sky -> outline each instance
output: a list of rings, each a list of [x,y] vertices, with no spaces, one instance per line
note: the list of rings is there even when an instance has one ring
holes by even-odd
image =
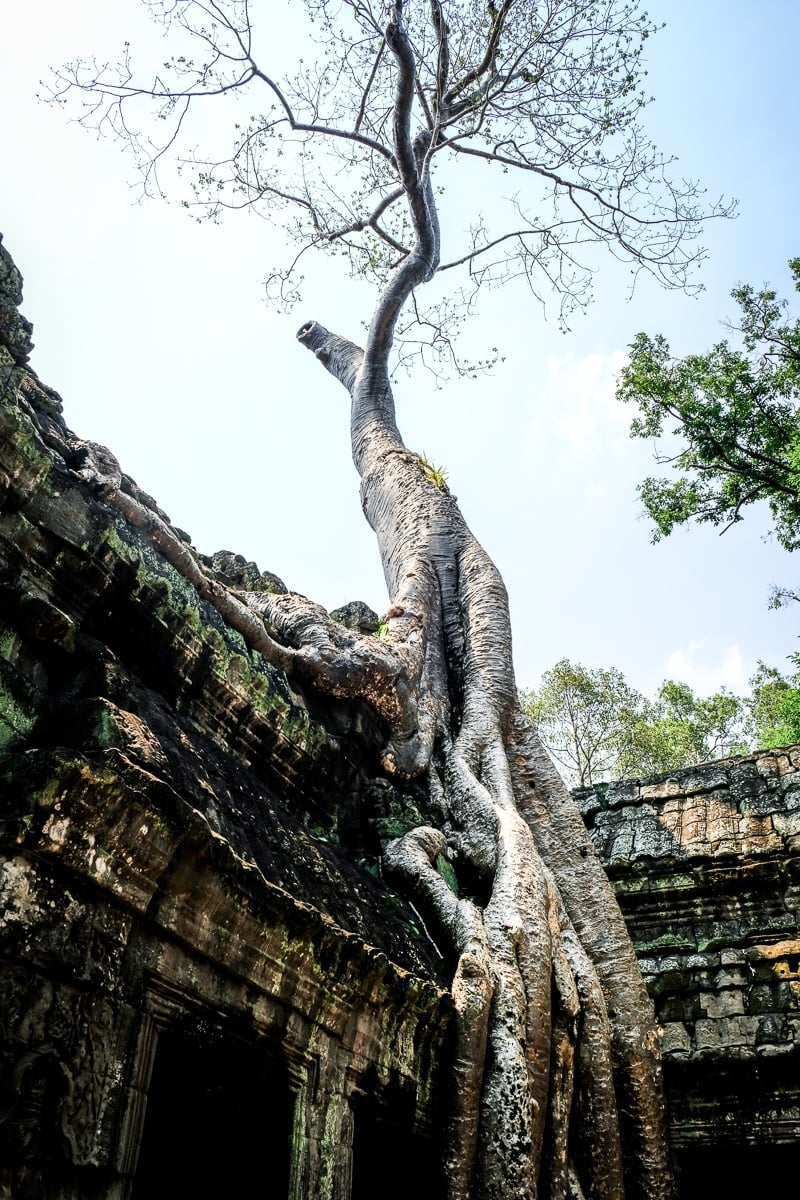
[[[652,697],[664,678],[681,679],[704,695],[723,687],[742,693],[759,659],[787,670],[787,655],[797,649],[797,611],[767,608],[772,584],[798,585],[796,563],[768,536],[769,516],[754,509],[722,538],[714,528],[681,529],[654,546],[635,486],[655,469],[652,445],[628,437],[631,412],[614,399],[614,381],[636,332],[665,333],[675,355],[704,351],[727,335],[723,322],[736,314],[729,292],[738,282],[769,283],[791,297],[787,259],[799,254],[797,224],[800,5],[792,0],[653,0],[648,13],[668,25],[648,42],[646,128],[661,149],[676,157],[675,175],[702,180],[710,199],[736,197],[740,215],[705,227],[708,258],[697,277],[705,289],[697,299],[641,282],[630,299],[627,275],[610,262],[596,276],[593,304],[566,335],[529,295],[513,287],[487,296],[469,336],[475,347],[497,346],[504,358],[490,377],[453,381],[439,389],[423,371],[397,381],[397,419],[407,444],[445,467],[465,517],[502,572],[510,595],[517,682],[529,688],[559,659],[622,671],[629,683]],[[48,69],[78,55],[115,58],[123,41],[153,40],[138,0],[29,0],[5,7],[0,56],[0,233],[25,278],[23,312],[34,324],[33,369],[63,396],[65,421],[78,435],[106,445],[204,553],[232,549],[331,610],[356,598],[383,612],[387,597],[374,538],[359,509],[358,480],[350,459],[347,395],[294,340],[299,324],[311,317],[358,341],[371,307],[369,292],[322,268],[308,273],[301,307],[287,315],[266,306],[264,280],[281,248],[281,230],[249,214],[232,214],[219,226],[191,221],[175,193],[166,201],[138,201],[133,163],[117,144],[95,137],[37,98]]]

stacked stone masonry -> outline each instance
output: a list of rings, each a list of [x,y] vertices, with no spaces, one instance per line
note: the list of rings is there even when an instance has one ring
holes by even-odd
[[[663,1032],[662,1041],[674,1143],[679,1152],[714,1145],[722,1154],[743,1147],[781,1147],[800,1163],[800,747],[789,747],[685,770],[657,779],[597,786],[577,793],[586,821],[622,905]]]

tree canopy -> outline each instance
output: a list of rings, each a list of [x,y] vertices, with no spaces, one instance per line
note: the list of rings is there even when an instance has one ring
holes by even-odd
[[[117,64],[78,59],[54,73],[48,93],[90,127],[121,140],[135,156],[146,195],[177,190],[189,211],[216,219],[227,209],[250,208],[282,226],[294,248],[285,263],[269,265],[268,290],[286,304],[299,300],[303,257],[311,251],[337,256],[350,272],[381,288],[411,253],[426,204],[425,188],[408,189],[413,176],[437,181],[437,194],[448,205],[449,170],[459,167],[460,189],[481,197],[440,231],[438,219],[427,254],[427,276],[444,275],[446,284],[426,301],[416,294],[394,333],[401,354],[420,354],[432,368],[456,365],[452,337],[471,310],[480,289],[520,277],[540,299],[556,295],[563,319],[589,299],[599,246],[669,287],[690,288],[692,269],[704,253],[696,241],[704,219],[731,211],[723,202],[706,207],[696,184],[671,179],[670,162],[648,139],[639,120],[649,98],[643,88],[642,49],[657,27],[637,4],[619,0],[549,0],[545,3],[419,0],[387,6],[367,0],[303,0],[309,28],[299,55],[275,36],[274,13],[247,0],[141,0],[168,32],[175,50],[166,61],[141,66],[129,45]],[[209,128],[207,108],[227,100],[227,127]],[[402,96],[396,92],[398,53],[407,65]]]
[[[750,734],[757,746],[767,748],[800,742],[800,673],[796,654],[793,658],[795,670],[788,674],[781,673],[778,669],[760,662],[750,682],[752,691],[748,701]]]
[[[587,786],[602,779],[622,777],[621,757],[629,729],[640,719],[646,703],[645,698],[628,685],[621,673],[615,669],[588,669],[563,658],[543,674],[539,688],[522,692],[523,705],[548,750],[565,772],[567,778],[578,786]]]
[[[618,669],[589,669],[565,659],[543,673],[540,688],[521,692],[522,703],[544,744],[574,785],[587,786],[596,782],[657,774],[748,750],[755,728],[751,710],[758,694],[755,679],[753,697],[749,702],[724,689],[708,697],[698,697],[688,684],[665,679],[653,701],[630,686]],[[775,737],[775,729],[768,733],[763,721],[762,738]],[[760,745],[774,745],[778,742],[761,740]]]
[[[731,293],[740,310],[739,320],[730,327],[741,336],[741,349],[722,341],[707,352],[675,360],[663,335],[638,334],[631,347],[630,360],[619,378],[618,397],[640,409],[631,426],[632,436],[657,440],[656,461],[672,466],[674,476],[645,479],[638,488],[647,512],[655,524],[654,541],[669,534],[678,526],[694,522],[722,526],[722,533],[741,520],[746,507],[764,501],[771,512],[774,533],[781,545],[792,551],[800,547],[800,319],[791,320],[787,314],[788,304],[772,289],[740,285]],[[800,291],[800,259],[794,258],[789,265],[796,288]],[[679,439],[675,450],[672,437]]]

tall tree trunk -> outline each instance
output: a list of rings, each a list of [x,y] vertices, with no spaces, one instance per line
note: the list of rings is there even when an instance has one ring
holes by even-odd
[[[388,617],[391,644],[406,652],[403,687],[413,680],[414,698],[383,754],[386,770],[408,776],[428,770],[441,817],[440,828],[416,830],[386,848],[385,864],[435,915],[460,957],[453,989],[461,1025],[455,1070],[450,1169],[451,1199],[549,1196],[620,1197],[623,1193],[621,1134],[632,1153],[630,1179],[634,1193],[665,1200],[672,1195],[655,1019],[618,906],[575,805],[517,702],[506,591],[496,568],[466,526],[454,498],[398,434],[387,373],[357,347],[311,322],[297,336],[351,391],[353,458],[360,473],[363,510],[376,533],[391,601]],[[445,848],[457,872],[473,882],[476,900],[456,899],[434,866]]]

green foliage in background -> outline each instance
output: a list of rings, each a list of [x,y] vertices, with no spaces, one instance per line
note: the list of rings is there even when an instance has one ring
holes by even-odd
[[[788,551],[800,548],[800,319],[787,319],[788,302],[779,298],[774,290],[741,285],[731,293],[740,310],[739,320],[728,327],[741,338],[741,350],[721,341],[708,352],[675,360],[664,337],[639,333],[631,347],[630,361],[620,376],[617,396],[640,409],[631,426],[631,436],[656,440],[656,461],[672,467],[672,477],[646,478],[638,488],[646,510],[654,523],[654,541],[670,534],[676,526],[697,522],[721,526],[723,532],[742,518],[743,509],[758,501],[767,502],[776,538]],[[800,291],[800,257],[788,263],[796,289]],[[776,603],[798,598],[797,594],[781,588],[772,599]]]
[[[564,658],[543,674],[539,688],[520,691],[521,701],[549,752],[561,767],[571,786],[585,786],[608,780],[650,776],[720,758],[800,742],[800,668],[787,675],[761,662],[750,680],[750,693],[740,697],[723,688],[709,697],[699,697],[688,684],[666,679],[652,700],[630,686],[617,669],[589,669]]]

